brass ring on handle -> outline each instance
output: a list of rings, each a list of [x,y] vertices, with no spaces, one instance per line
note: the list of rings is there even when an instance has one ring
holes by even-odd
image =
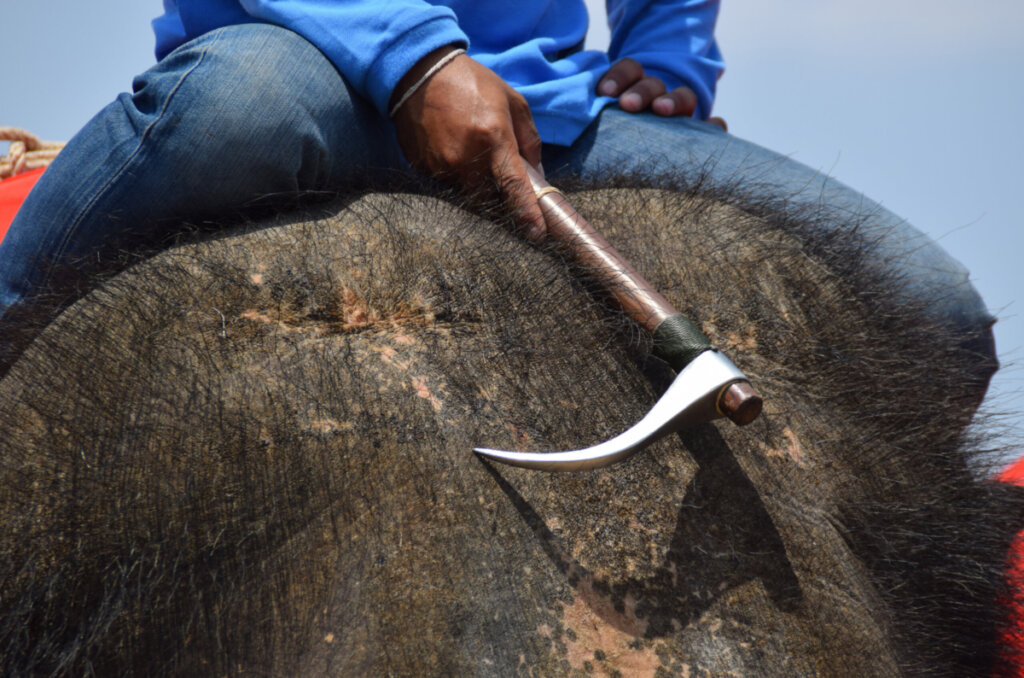
[[[536,192],[536,197],[538,201],[544,196],[550,193],[556,193],[560,195],[564,198],[564,193],[557,188],[553,186],[549,185],[542,188]]]

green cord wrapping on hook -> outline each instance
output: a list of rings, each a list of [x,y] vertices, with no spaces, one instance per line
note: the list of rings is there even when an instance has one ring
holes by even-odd
[[[666,361],[677,373],[689,364],[692,360],[705,351],[713,348],[712,343],[694,323],[680,313],[667,318],[659,324],[653,333],[653,348],[654,354]]]

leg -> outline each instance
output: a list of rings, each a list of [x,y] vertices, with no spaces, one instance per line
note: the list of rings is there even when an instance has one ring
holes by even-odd
[[[0,321],[5,327],[18,306],[46,285],[55,268],[96,256],[126,239],[152,247],[166,239],[173,223],[229,214],[281,199],[294,199],[300,192],[336,190],[373,170],[385,171],[405,166],[390,123],[352,91],[333,66],[316,48],[294,33],[261,23],[218,29],[183,46],[135,80],[133,94],[124,94],[98,114],[65,148],[30,195],[0,246]]]
[[[650,114],[630,114],[609,107],[572,147],[544,146],[544,164],[550,178],[566,173],[593,179],[607,172],[676,173],[684,176],[705,175],[714,185],[739,185],[770,198],[783,198],[794,205],[823,206],[850,217],[849,221],[837,220],[837,226],[855,225],[875,245],[880,265],[899,272],[908,283],[904,292],[925,303],[933,314],[965,337],[963,348],[975,364],[980,399],[998,365],[991,329],[994,320],[969,280],[968,271],[926,235],[881,206],[839,182],[790,159],[730,135],[715,126],[686,118],[663,118]]]

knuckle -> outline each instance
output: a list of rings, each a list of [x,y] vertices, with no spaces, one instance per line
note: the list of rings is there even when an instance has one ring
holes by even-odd
[[[629,81],[636,81],[643,77],[643,69],[639,62],[627,57],[618,61],[612,65],[607,74],[616,79],[623,79]]]
[[[524,100],[522,104],[518,104],[512,107],[511,110],[512,117],[516,124],[523,128],[535,129],[535,125],[533,121],[532,114],[529,106]]]
[[[666,91],[666,87],[663,81],[659,78],[652,76],[646,76],[641,82],[641,84],[646,90],[652,94],[664,94]]]
[[[697,98],[694,92],[689,87],[682,87],[676,89],[671,93],[678,105],[690,111],[696,107],[697,103]]]
[[[508,124],[507,119],[495,114],[488,114],[475,118],[468,131],[469,144],[480,147],[487,147],[505,144],[509,137],[507,129]]]
[[[510,91],[509,98],[511,106],[527,111],[530,111],[529,106],[524,96],[519,91],[509,88]]]
[[[539,144],[541,143],[539,133],[536,127],[533,123],[531,119],[521,126],[520,130],[526,141],[532,144],[534,143]]]

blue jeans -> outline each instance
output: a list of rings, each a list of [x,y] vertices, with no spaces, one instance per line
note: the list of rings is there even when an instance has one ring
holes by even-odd
[[[0,327],[45,284],[55,269],[96,256],[101,247],[115,243],[126,233],[151,245],[165,240],[172,224],[251,211],[260,205],[314,191],[332,192],[370,176],[408,171],[390,123],[361,98],[317,49],[294,33],[262,23],[217,29],[183,46],[134,80],[132,94],[125,93],[96,116],[69,143],[31,193],[0,246]],[[871,218],[858,226],[879,244],[879,256],[910,279],[938,314],[981,338],[979,350],[996,363],[990,328],[993,321],[962,266],[925,235],[853,190],[796,162],[692,119],[630,114],[608,108],[572,147],[545,146],[543,162],[550,178],[571,173],[587,177],[609,170],[705,172],[713,183],[741,183],[797,203],[822,204]]]

